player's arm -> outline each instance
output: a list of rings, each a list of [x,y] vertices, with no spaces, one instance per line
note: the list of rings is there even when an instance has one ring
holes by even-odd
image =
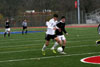
[[[100,23],[97,28],[98,33],[100,34]]]
[[[64,27],[63,26],[62,30],[66,35],[68,35],[68,33],[65,29],[65,24]]]
[[[97,28],[97,32],[100,26],[100,23]]]

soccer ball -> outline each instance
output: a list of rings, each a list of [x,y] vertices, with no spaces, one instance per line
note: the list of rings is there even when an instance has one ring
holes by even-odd
[[[58,47],[57,50],[58,52],[62,52],[63,50],[63,48],[62,47]]]

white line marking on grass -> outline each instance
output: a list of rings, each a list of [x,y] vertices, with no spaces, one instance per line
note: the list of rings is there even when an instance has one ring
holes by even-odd
[[[95,54],[99,54],[100,52],[90,52],[92,53],[87,53],[75,54],[63,55],[52,56],[42,57],[32,58],[22,59],[18,59],[6,60],[0,61],[0,63],[2,63],[5,62],[3,63],[8,62],[17,62],[22,61],[35,60],[40,60],[53,58],[66,57],[71,56],[75,56],[88,55]]]
[[[40,49],[33,49],[31,50],[26,50],[14,51],[9,51],[5,52],[7,51],[3,52],[0,52],[0,54],[5,53],[17,53],[22,52],[33,51],[42,50]],[[65,47],[68,48],[72,48],[85,47],[94,46],[96,45],[79,45],[81,46],[77,46]],[[49,49],[51,48],[46,48]]]
[[[24,45],[19,45],[7,46],[0,46],[0,48],[6,48],[17,47],[25,47],[36,46],[40,46],[40,44],[26,44]]]
[[[44,40],[28,40],[30,41],[25,40],[27,41],[17,41],[19,42],[15,41],[9,42],[4,42],[0,43],[1,44],[5,44],[8,43],[6,44],[11,43],[21,43],[32,42],[42,41],[46,41]]]
[[[11,43],[21,43],[25,42],[23,43],[28,42],[37,42],[38,44],[38,41],[40,42],[41,41],[45,42],[45,40],[30,40],[31,41],[23,41],[13,42],[15,41],[11,42],[4,42],[0,43],[0,44],[4,44],[8,43],[6,44]],[[72,41],[66,41],[69,43],[76,42],[89,41],[95,41],[93,40],[79,40],[81,41],[78,40],[74,41],[76,40]]]
[[[14,40],[18,41],[23,40],[39,40],[41,38],[28,38],[26,39],[23,38],[19,39],[7,39],[13,41]],[[95,38],[93,37],[86,37],[86,34],[85,37],[80,37],[84,35],[76,35],[78,39],[79,38],[86,38],[84,39],[91,38]],[[70,39],[77,39],[75,37],[73,38],[67,38]],[[1,40],[0,41],[6,41],[6,38],[5,40],[3,39]],[[97,37],[99,36],[94,36]],[[92,36],[92,35],[91,34],[91,36]]]

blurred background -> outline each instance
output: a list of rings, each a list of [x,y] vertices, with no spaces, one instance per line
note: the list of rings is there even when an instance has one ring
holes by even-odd
[[[30,27],[45,26],[45,22],[51,18],[55,13],[59,15],[59,18],[64,15],[65,17],[66,15],[66,24],[78,24],[78,15],[77,4],[74,2],[78,0],[0,0],[0,27],[4,27],[6,17],[7,18],[9,18],[11,22],[11,26],[14,27],[21,27],[22,25],[22,21],[25,19],[27,19],[28,25]],[[80,0],[80,24],[96,24],[100,23],[100,0]]]

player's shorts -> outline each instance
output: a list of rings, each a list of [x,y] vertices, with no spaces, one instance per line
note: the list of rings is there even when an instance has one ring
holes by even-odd
[[[5,31],[6,32],[10,31],[10,28],[6,28]]]
[[[56,35],[52,35],[46,34],[45,40],[50,41],[51,39],[55,39],[57,36]]]
[[[27,26],[23,26],[23,29],[27,29]]]
[[[66,40],[65,36],[63,35],[58,35],[57,38],[58,36],[59,40]]]

